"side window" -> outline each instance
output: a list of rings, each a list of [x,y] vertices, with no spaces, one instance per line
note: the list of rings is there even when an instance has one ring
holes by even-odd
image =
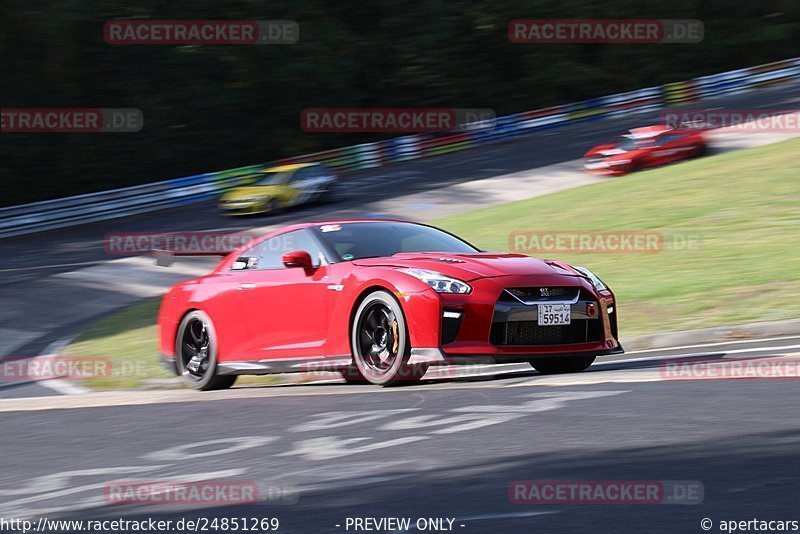
[[[637,144],[637,148],[646,148],[656,146],[658,143],[654,140],[651,138],[646,138],[648,139],[644,139],[637,141],[636,146]]]
[[[250,269],[255,269],[259,270],[280,268],[283,266],[281,260],[282,252],[280,252],[281,243],[283,236],[277,236],[263,241],[247,251],[244,255],[251,258],[255,258],[256,262]]]
[[[663,135],[658,138],[657,144],[661,146],[681,139],[685,136],[677,134],[669,134],[667,135]]]
[[[285,243],[289,248],[285,252],[293,250],[304,250],[310,254],[314,267],[317,267],[325,261],[324,253],[314,237],[310,233],[308,230],[299,230],[286,234],[287,241]]]
[[[305,250],[310,254],[314,266],[319,266],[324,260],[324,254],[314,238],[305,230],[297,230],[276,236],[262,242],[247,250],[243,255],[256,259],[256,263],[249,269],[254,270],[264,270],[285,268],[282,262],[282,257],[285,253],[296,250]]]
[[[309,178],[311,172],[313,168],[306,167],[298,170],[290,177],[289,183],[293,183]]]

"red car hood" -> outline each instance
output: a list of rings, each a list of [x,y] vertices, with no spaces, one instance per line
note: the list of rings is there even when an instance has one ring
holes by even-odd
[[[482,278],[512,275],[556,275],[579,276],[575,273],[562,268],[555,262],[550,262],[519,254],[505,253],[480,253],[460,254],[438,253],[401,253],[390,257],[361,259],[352,261],[354,265],[363,266],[384,266],[414,268],[430,270],[466,281]]]

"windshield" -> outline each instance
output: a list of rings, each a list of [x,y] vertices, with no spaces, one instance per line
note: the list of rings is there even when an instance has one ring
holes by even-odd
[[[645,148],[654,145],[655,141],[653,138],[644,138],[636,139],[626,136],[619,137],[615,148],[625,152],[637,149]]]
[[[287,171],[277,172],[274,171],[270,172],[266,172],[262,174],[262,178],[258,180],[255,185],[259,186],[276,185],[281,185],[285,184],[293,173],[293,171]]]
[[[637,146],[634,140],[628,137],[623,136],[619,138],[616,148],[621,150],[626,151],[634,150]]]
[[[317,234],[324,243],[338,255],[339,259],[346,261],[371,257],[387,257],[398,253],[409,252],[475,253],[477,249],[456,237],[443,231],[430,227],[411,223],[393,222],[360,222],[353,223],[322,225],[315,228]]]

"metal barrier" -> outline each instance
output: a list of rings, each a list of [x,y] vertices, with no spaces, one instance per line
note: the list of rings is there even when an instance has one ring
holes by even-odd
[[[412,135],[288,158],[274,162],[130,187],[15,206],[0,209],[0,238],[16,236],[154,211],[215,198],[228,188],[254,182],[258,172],[274,165],[308,162],[322,162],[342,173],[379,167],[387,164],[447,153],[528,135],[582,121],[592,121],[658,110],[668,106],[726,95],[746,92],[800,78],[800,57],[644,89],[587,100],[580,102],[498,117],[492,126],[449,135],[424,134]]]

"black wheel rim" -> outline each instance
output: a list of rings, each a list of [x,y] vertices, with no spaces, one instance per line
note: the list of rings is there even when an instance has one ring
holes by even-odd
[[[385,304],[381,302],[373,302],[364,309],[358,322],[357,329],[357,344],[362,361],[372,372],[380,375],[388,373],[395,363],[399,355],[399,324],[393,311]]]
[[[182,335],[181,344],[181,360],[183,364],[183,375],[193,381],[199,381],[203,379],[209,371],[210,363],[210,354],[211,344],[207,324],[198,318],[193,318],[187,323]]]

